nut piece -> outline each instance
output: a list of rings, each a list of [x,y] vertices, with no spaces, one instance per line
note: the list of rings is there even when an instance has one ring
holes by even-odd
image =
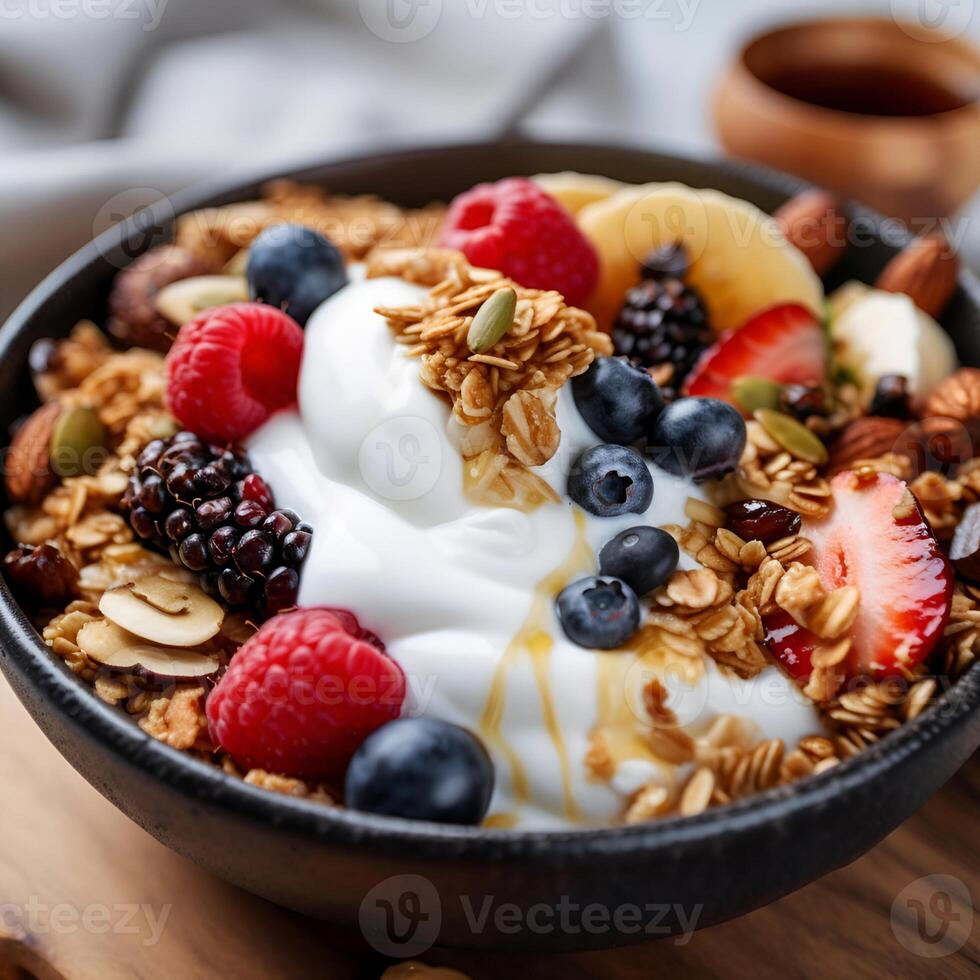
[[[64,406],[55,420],[49,446],[50,463],[52,471],[58,476],[63,478],[95,473],[105,461],[105,429],[96,410],[79,405]]]
[[[829,465],[832,473],[851,468],[858,461],[874,459],[894,451],[896,444],[905,431],[906,424],[897,419],[873,416],[867,416],[855,420],[847,425],[830,447],[830,456]]]
[[[246,279],[233,275],[212,275],[184,279],[164,287],[157,293],[154,304],[157,311],[171,323],[179,327],[191,321],[202,311],[216,307],[250,300]]]
[[[959,574],[973,582],[980,582],[980,503],[975,503],[967,507],[957,527],[950,547],[949,556]]]
[[[3,571],[11,589],[20,601],[32,607],[64,607],[77,593],[79,574],[72,562],[53,545],[43,544],[36,546],[22,546],[8,553],[4,558]]]
[[[50,464],[50,447],[55,424],[62,412],[62,405],[57,402],[51,402],[34,411],[16,432],[8,452],[4,479],[7,493],[12,502],[37,504],[57,480]]]
[[[217,634],[224,618],[224,609],[195,585],[166,578],[161,575],[153,575],[106,591],[101,598],[98,608],[109,620],[136,636],[167,646],[180,647],[195,647]]]
[[[954,372],[937,385],[927,396],[924,405],[924,414],[928,416],[943,416],[965,422],[980,417],[980,369],[969,367],[963,367]]]
[[[176,332],[171,324],[156,309],[155,300],[159,290],[176,281],[204,274],[209,270],[202,260],[188,251],[175,245],[162,245],[148,251],[117,274],[108,302],[109,317],[106,328],[112,335],[127,343],[163,351],[168,350]]]
[[[836,263],[846,249],[848,220],[838,199],[830,193],[817,189],[811,189],[797,195],[785,203],[775,212],[774,216],[789,241],[807,257],[818,276],[824,276]]]
[[[956,289],[959,264],[955,253],[943,234],[937,231],[913,241],[891,260],[881,273],[875,284],[877,288],[889,292],[902,293],[910,297],[919,309],[937,319],[941,315]]]
[[[94,620],[85,624],[78,632],[76,642],[80,650],[91,660],[117,670],[136,671],[167,679],[188,679],[209,676],[219,669],[220,661],[216,654],[172,646],[162,646],[148,642],[107,620]]]

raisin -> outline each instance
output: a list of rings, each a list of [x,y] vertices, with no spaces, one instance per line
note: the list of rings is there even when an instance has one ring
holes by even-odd
[[[781,397],[781,409],[802,422],[813,416],[825,416],[828,411],[828,400],[823,387],[798,384],[790,384],[785,387]]]
[[[759,540],[767,544],[798,532],[801,525],[800,514],[781,505],[768,501],[756,499],[749,499],[729,504],[725,509],[729,519],[728,528],[744,540]]]
[[[901,375],[884,375],[878,379],[869,412],[870,415],[906,420],[912,418],[912,400],[908,385],[908,379]]]

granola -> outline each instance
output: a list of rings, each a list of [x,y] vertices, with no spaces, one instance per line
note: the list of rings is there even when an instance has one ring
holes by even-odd
[[[567,306],[558,292],[526,289],[502,275],[470,267],[461,257],[449,264],[449,275],[434,286],[417,306],[376,309],[388,321],[398,341],[406,345],[408,356],[419,358],[421,382],[450,400],[455,421],[466,429],[460,445],[466,461],[466,487],[472,499],[484,503],[530,509],[556,498],[553,489],[529,470],[552,459],[559,446],[560,434],[554,412],[556,392],[565,382],[584,372],[596,357],[613,352],[608,336],[597,329],[594,319],[584,311]],[[518,297],[512,323],[497,343],[476,354],[466,342],[473,318],[482,305],[501,289],[513,289]],[[407,260],[407,267],[413,270],[420,261],[435,267],[446,261],[444,252],[427,258],[424,254]],[[393,265],[369,266],[369,273],[392,274]]]
[[[747,204],[676,189],[618,193],[572,217],[533,182],[514,177],[420,209],[276,181],[258,199],[180,216],[174,237],[116,275],[106,326],[120,350],[89,320],[30,353],[40,408],[26,423],[8,476],[6,573],[52,653],[100,698],[153,738],[263,792],[410,817],[517,827],[529,803],[563,823],[636,823],[671,815],[690,816],[830,769],[918,717],[976,661],[980,640],[980,471],[969,443],[980,388],[918,315],[914,325],[949,379],[931,391],[912,391],[922,379],[869,378],[859,357],[864,287],[846,287],[831,305],[832,352],[817,316],[823,290],[776,230],[741,242],[646,241],[659,207],[728,210],[719,226],[763,230],[770,221]],[[753,696],[768,681],[801,698],[783,742]],[[435,662],[448,676],[424,718],[405,717],[406,675],[431,674]],[[314,526],[275,501],[277,493],[329,511],[329,546],[314,550]],[[454,801],[425,725],[468,761]],[[317,231],[303,260],[264,230],[286,222]],[[319,683],[335,678],[379,683],[368,697],[322,701]],[[372,300],[349,318],[310,315],[340,292]],[[420,787],[409,802],[386,767],[396,755]],[[285,295],[265,297],[254,270],[269,260]],[[418,416],[435,432],[430,446],[396,423]],[[722,683],[746,698],[742,714],[717,696]],[[438,452],[462,457],[447,488]],[[894,598],[868,571],[882,553],[879,580],[899,576]],[[486,691],[479,711],[453,685]],[[66,468],[55,459],[62,447],[85,459]],[[891,605],[929,613],[908,625]],[[581,780],[604,783],[612,792],[579,793]],[[314,285],[303,281],[307,262],[320,263]],[[411,482],[427,466],[437,484]],[[377,449],[386,483],[370,467]]]

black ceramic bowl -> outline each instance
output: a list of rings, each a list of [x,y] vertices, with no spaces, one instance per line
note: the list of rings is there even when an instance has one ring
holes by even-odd
[[[855,859],[900,824],[954,773],[980,743],[980,663],[916,720],[828,773],[690,818],[625,828],[555,833],[450,828],[332,810],[250,787],[145,736],[129,719],[102,703],[50,654],[4,586],[0,590],[0,665],[24,704],[59,751],[105,796],[159,840],[217,874],[283,905],[329,920],[379,924],[371,939],[383,952],[411,952],[436,939],[445,944],[487,948],[568,949],[610,946],[713,923],[747,912]],[[737,164],[696,162],[625,149],[516,143],[416,150],[318,166],[290,175],[341,192],[372,192],[409,206],[447,198],[480,180],[568,169],[598,173],[633,182],[677,180],[749,199],[770,212],[801,186],[790,178]],[[26,363],[30,343],[41,336],[64,335],[82,316],[100,320],[112,275],[141,251],[168,237],[168,216],[185,210],[257,197],[259,182],[209,192],[184,194],[142,221],[111,229],[59,267],[24,302],[0,333],[0,383],[3,427],[34,404]],[[855,206],[853,216],[870,233],[870,243],[850,251],[837,275],[871,281],[904,239],[873,214]],[[980,286],[966,275],[944,321],[966,363],[980,364]]]

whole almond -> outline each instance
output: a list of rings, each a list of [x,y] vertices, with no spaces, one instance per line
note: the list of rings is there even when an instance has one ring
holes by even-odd
[[[830,193],[817,189],[812,189],[800,193],[785,203],[775,212],[774,216],[789,241],[805,254],[818,276],[823,276],[835,265],[847,246],[847,218],[838,199]]]
[[[939,317],[947,306],[956,288],[959,265],[957,257],[944,235],[937,231],[914,240],[889,262],[879,276],[875,284],[877,288],[889,292],[905,294],[913,300],[918,308],[933,317]]]
[[[846,426],[831,446],[829,452],[829,466],[831,473],[850,468],[860,460],[874,459],[894,451],[896,445],[906,430],[906,423],[897,419],[875,416],[867,416],[855,420]]]
[[[923,408],[923,414],[927,416],[941,416],[966,421],[980,417],[980,369],[969,367],[963,367],[954,372],[937,385],[926,397]]]
[[[18,429],[8,450],[4,477],[6,492],[11,502],[37,504],[57,480],[50,464],[50,443],[56,423],[62,412],[62,405],[57,402],[50,402],[37,409]]]

